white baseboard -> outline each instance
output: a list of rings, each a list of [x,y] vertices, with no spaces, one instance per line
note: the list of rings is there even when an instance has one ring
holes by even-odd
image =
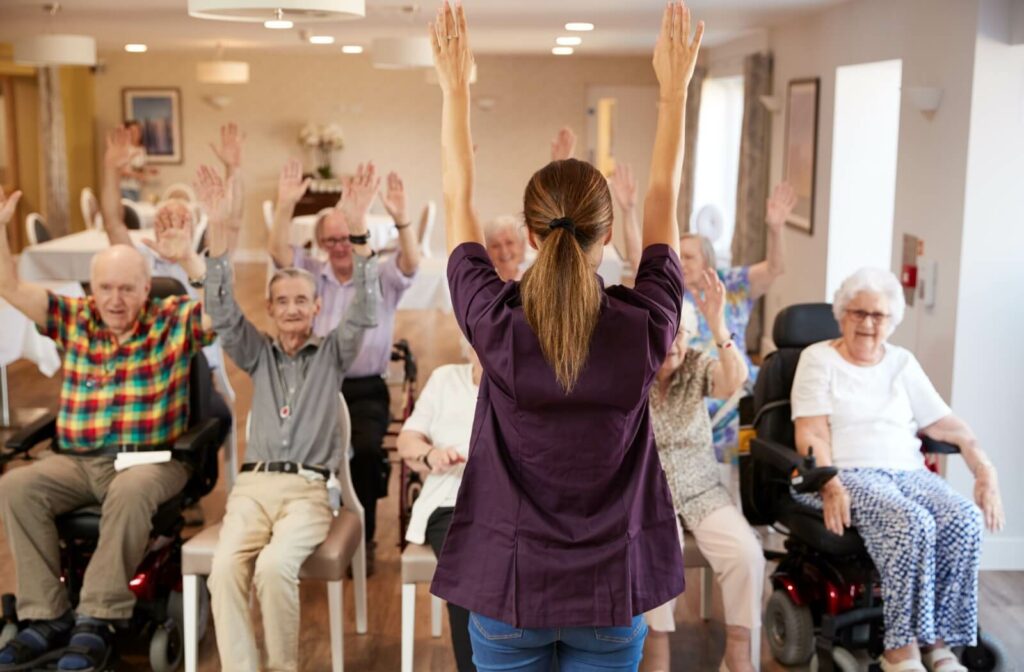
[[[258,249],[237,249],[233,255],[233,260],[237,263],[266,263],[268,259],[268,255],[266,250]]]
[[[1024,537],[1020,536],[1012,537],[986,537],[983,543],[981,570],[1010,571],[1017,571],[1024,570]]]

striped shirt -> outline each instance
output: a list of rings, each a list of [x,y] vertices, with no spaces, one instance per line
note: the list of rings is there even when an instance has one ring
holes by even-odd
[[[119,343],[103,324],[94,298],[71,298],[48,293],[47,322],[39,331],[54,340],[62,351],[64,372],[57,423],[59,451],[83,454],[108,446],[127,444],[159,446],[176,440],[187,429],[189,396],[188,382],[191,357],[214,340],[214,334],[203,330],[201,303],[179,296],[146,301],[130,334]]]

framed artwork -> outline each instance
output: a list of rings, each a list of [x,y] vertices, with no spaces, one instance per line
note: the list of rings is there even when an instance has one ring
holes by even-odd
[[[793,187],[799,200],[787,220],[787,224],[810,235],[813,233],[815,193],[816,156],[818,127],[819,78],[790,80],[787,92],[783,179]]]
[[[122,92],[123,106],[123,121],[139,121],[142,129],[142,143],[146,151],[148,163],[159,164],[179,164],[183,162],[183,144],[181,118],[180,90],[176,88],[124,88]]]

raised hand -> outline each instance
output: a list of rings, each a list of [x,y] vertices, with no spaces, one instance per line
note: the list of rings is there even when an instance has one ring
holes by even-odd
[[[220,144],[209,143],[212,150],[228,171],[235,170],[240,167],[242,158],[242,151],[246,135],[240,131],[233,121],[220,128]]]
[[[459,3],[453,9],[447,0],[438,10],[435,21],[430,26],[430,36],[439,83],[444,93],[459,91],[468,92],[474,60],[469,44],[467,25],[464,7]]]
[[[689,10],[683,2],[673,1],[666,6],[663,16],[661,31],[656,44],[653,57],[653,65],[659,84],[662,99],[678,99],[684,97],[695,67],[704,30],[704,21],[698,22],[695,33],[691,40],[691,22]]]
[[[131,142],[131,132],[122,125],[109,131],[106,138],[106,147],[104,155],[104,165],[109,169],[122,170],[129,165],[136,151]]]
[[[630,165],[625,163],[618,163],[615,169],[609,178],[609,184],[613,197],[621,209],[626,210],[631,210],[635,208],[637,193],[637,185],[636,180]]]
[[[163,228],[156,240],[142,239],[144,244],[165,260],[176,263],[181,263],[195,253],[190,228],[181,226],[168,226]]]
[[[567,126],[562,128],[551,142],[551,161],[565,160],[573,158],[577,138],[573,131],[570,127]]]
[[[766,207],[766,224],[775,231],[779,231],[797,203],[797,197],[794,189],[787,183],[783,182],[775,186],[771,195],[767,200]]]
[[[387,177],[386,190],[379,192],[379,197],[382,205],[395,222],[400,225],[408,224],[407,213],[407,201],[403,183],[399,175],[395,172],[390,172]]]
[[[206,165],[201,165],[197,170],[194,188],[203,211],[207,214],[211,227],[215,222],[222,223],[229,219],[231,208],[229,187],[214,169]]]
[[[0,229],[6,226],[14,217],[15,212],[22,193],[21,191],[14,191],[7,197],[0,186]],[[0,235],[4,235],[1,231]]]
[[[382,179],[377,175],[375,165],[371,162],[367,164],[360,164],[355,175],[347,177],[343,180],[342,196],[337,207],[343,212],[350,229],[351,234],[358,235],[365,234],[367,230],[366,215],[378,191]]]
[[[692,292],[695,304],[709,326],[713,329],[724,324],[725,296],[725,287],[715,270],[705,268],[702,278],[702,286],[700,290]]]
[[[283,203],[290,205],[292,210],[305,193],[311,182],[310,178],[302,179],[302,164],[296,159],[289,159],[284,165],[281,170],[278,183],[278,206]]]

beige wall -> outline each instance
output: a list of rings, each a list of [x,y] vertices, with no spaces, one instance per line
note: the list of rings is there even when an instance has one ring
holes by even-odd
[[[265,238],[259,202],[274,196],[278,167],[287,156],[303,156],[295,138],[305,122],[339,121],[345,132],[347,146],[335,161],[337,170],[351,172],[358,162],[373,158],[381,168],[399,170],[406,182],[413,212],[428,199],[440,200],[440,90],[426,83],[423,71],[374,71],[367,56],[314,55],[312,50],[300,54],[283,52],[232,52],[230,57],[251,62],[251,83],[240,86],[200,85],[195,80],[195,64],[210,55],[193,53],[101,54],[106,66],[96,78],[97,131],[102,132],[121,120],[121,88],[128,86],[177,86],[182,90],[184,165],[161,168],[161,185],[191,178],[198,163],[215,160],[207,144],[215,138],[220,124],[235,119],[249,135],[246,155],[247,215],[241,248],[261,249]],[[493,111],[473,110],[473,128],[478,150],[477,201],[481,217],[520,211],[522,191],[531,173],[548,160],[549,141],[562,124],[570,124],[582,135],[586,118],[586,88],[588,84],[654,84],[649,58],[484,57],[479,58],[479,83],[474,86],[474,96],[497,99]],[[232,104],[218,112],[201,100],[208,95],[230,95]]]

